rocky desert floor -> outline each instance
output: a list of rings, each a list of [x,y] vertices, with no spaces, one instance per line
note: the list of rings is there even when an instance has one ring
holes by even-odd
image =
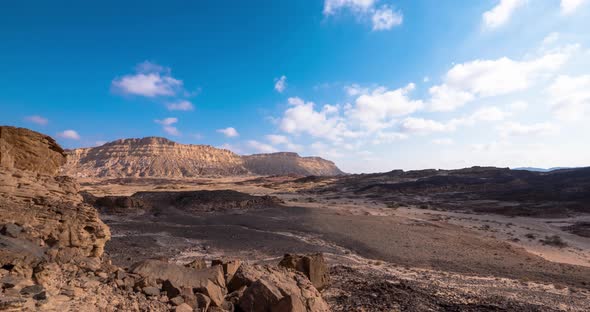
[[[567,228],[590,220],[586,215],[561,218],[513,217],[504,215],[460,212],[439,209],[435,206],[393,205],[361,196],[335,192],[318,194],[301,191],[322,184],[329,184],[331,180],[311,181],[303,187],[288,183],[289,178],[255,178],[250,177],[185,180],[133,179],[98,180],[80,179],[82,190],[96,196],[127,196],[144,191],[167,192],[206,190],[233,190],[252,195],[274,195],[283,203],[246,209],[226,209],[188,212],[173,205],[158,206],[156,210],[131,209],[122,213],[104,213],[100,216],[111,229],[112,238],[105,247],[115,265],[127,266],[142,259],[164,257],[183,264],[201,256],[209,260],[221,257],[238,257],[253,263],[277,262],[285,253],[323,252],[331,266],[332,284],[322,293],[334,311],[590,311],[590,239]]]

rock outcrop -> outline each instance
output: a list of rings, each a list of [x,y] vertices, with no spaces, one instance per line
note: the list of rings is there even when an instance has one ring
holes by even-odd
[[[111,142],[98,147],[74,149],[66,151],[68,156],[66,164],[63,169],[63,173],[71,176],[82,177],[154,177],[177,178],[205,176],[233,176],[253,174],[258,175],[282,175],[287,174],[310,175],[338,175],[342,173],[333,162],[317,157],[301,157],[295,153],[281,153],[241,156],[227,150],[204,145],[189,145],[177,143],[164,138],[153,137],[138,139],[124,139]]]
[[[242,157],[248,170],[259,175],[287,175],[292,174],[310,176],[332,176],[344,174],[333,162],[317,157],[300,157],[297,153],[285,152],[278,152],[280,153],[260,154],[251,155]]]

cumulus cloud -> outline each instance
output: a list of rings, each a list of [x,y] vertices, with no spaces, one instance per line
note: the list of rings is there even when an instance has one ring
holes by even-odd
[[[492,29],[497,28],[507,23],[510,19],[515,11],[522,6],[528,1],[526,0],[500,0],[498,4],[493,8],[483,14],[483,21],[486,28]]]
[[[360,95],[369,93],[369,89],[368,88],[364,88],[357,84],[351,84],[353,85],[346,86],[345,85],[344,90],[348,96],[354,97],[355,96],[360,96]]]
[[[452,88],[445,84],[441,84],[443,85],[434,86],[429,89],[429,91],[431,98],[428,104],[431,111],[451,111],[456,109],[460,107],[473,100],[475,97],[472,93],[458,89]]]
[[[159,120],[159,119],[154,120],[155,123],[162,125],[162,129],[166,134],[174,136],[180,136],[181,134],[179,130],[174,126],[172,125],[178,122],[178,119],[174,117],[169,117],[164,119]]]
[[[384,30],[388,30],[394,27],[402,24],[403,20],[403,16],[400,12],[395,12],[387,6],[384,6],[374,11],[372,18],[373,30],[376,31]]]
[[[291,134],[300,134],[305,133],[315,137],[323,138],[335,141],[340,140],[345,137],[354,137],[355,134],[349,130],[344,120],[339,116],[332,114],[330,108],[327,110],[315,110],[315,104],[312,102],[306,102],[300,98],[295,97],[287,99],[291,107],[285,111],[280,123],[281,130]]]
[[[272,144],[274,145],[285,144],[289,143],[289,139],[285,136],[281,135],[266,135],[267,140]]]
[[[399,11],[394,11],[389,5],[383,5],[380,7],[376,7],[377,0],[325,0],[323,13],[327,16],[334,15],[339,12],[347,10],[353,13],[360,20],[371,20],[373,31],[377,31],[388,30],[403,23],[403,14]]]
[[[587,0],[561,0],[560,4],[562,13],[568,15],[574,13],[578,7],[582,5],[587,3]]]
[[[57,136],[61,138],[74,140],[78,140],[80,139],[80,135],[74,130],[65,130],[65,131],[58,133],[58,135]]]
[[[438,138],[440,139],[436,139],[432,140],[432,143],[438,145],[450,145],[454,144],[454,140],[450,138]]]
[[[182,81],[175,78],[170,75],[170,69],[151,62],[146,62],[139,64],[136,68],[136,73],[116,78],[112,81],[112,87],[115,92],[123,94],[143,96],[145,97],[172,96],[182,89],[183,83]]]
[[[548,92],[550,96],[550,104],[554,112],[558,118],[568,120],[578,120],[590,113],[590,75],[573,76],[561,75],[555,79],[553,83],[549,86]]]
[[[422,118],[408,117],[401,121],[400,125],[400,129],[404,132],[420,134],[425,134],[433,132],[440,132],[451,131],[455,129],[455,126],[449,123],[449,124],[444,123],[433,120],[426,119]]]
[[[181,100],[176,102],[171,102],[166,105],[169,111],[192,111],[194,108],[193,104],[189,101],[185,100]]]
[[[370,10],[375,5],[375,0],[325,0],[324,5],[324,9],[323,11],[325,15],[329,15],[334,14],[338,11],[342,9],[349,9],[353,11],[361,12]]]
[[[240,136],[239,135],[238,131],[234,128],[232,127],[228,127],[226,128],[217,130],[218,133],[221,133],[227,137],[231,138],[236,137]]]
[[[287,77],[284,75],[279,78],[275,79],[275,83],[274,87],[277,92],[282,93],[286,89],[287,85]]]
[[[571,45],[551,50],[535,58],[520,61],[505,57],[493,60],[476,60],[454,65],[443,77],[443,83],[429,88],[430,98],[427,105],[431,111],[452,111],[476,99],[504,95],[528,89],[540,80],[556,73],[572,56],[579,49],[579,45]]]
[[[409,98],[409,93],[415,89],[415,85],[412,82],[405,87],[393,90],[388,90],[384,88],[378,88],[369,94],[364,94],[357,98],[355,107],[349,109],[349,115],[353,118],[361,122],[364,128],[373,131],[391,126],[394,118],[410,114],[422,108],[424,103],[420,100],[413,100]]]
[[[253,149],[257,152],[262,153],[273,153],[278,151],[277,149],[270,145],[254,140],[250,140],[246,142],[248,146]]]
[[[168,126],[178,122],[178,119],[174,117],[170,117],[160,120],[159,119],[153,120],[157,123],[166,126]]]
[[[48,119],[38,115],[31,115],[33,116],[28,116],[24,118],[26,121],[34,123],[42,126],[47,125],[49,121]]]
[[[517,122],[507,122],[502,125],[499,129],[502,136],[525,136],[544,135],[554,133],[558,131],[558,127],[553,124],[548,122],[531,124],[524,124]]]

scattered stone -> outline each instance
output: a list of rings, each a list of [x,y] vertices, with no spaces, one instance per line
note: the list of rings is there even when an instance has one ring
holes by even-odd
[[[19,309],[23,307],[23,306],[27,301],[26,299],[22,298],[14,297],[10,297],[0,296],[0,310],[4,311],[5,310],[15,309]]]
[[[198,258],[185,265],[187,268],[191,268],[196,269],[198,270],[207,268],[207,265],[204,259],[205,258]]]
[[[212,305],[219,307],[221,307],[224,301],[225,295],[225,291],[212,282],[208,280],[207,280],[205,285],[197,289],[197,292],[208,296],[211,300]]]
[[[162,283],[162,290],[166,292],[168,297],[175,297],[179,295],[181,291],[179,287],[174,286],[172,282],[169,280],[167,280]]]
[[[154,287],[144,287],[142,290],[143,293],[148,296],[158,296],[160,295],[160,291],[158,288]]]
[[[171,299],[170,298],[170,303],[175,306],[181,305],[181,304],[185,303],[184,298],[183,300],[182,296],[177,296]]]
[[[226,278],[226,283],[229,283],[240,266],[242,261],[238,260],[213,260],[212,262],[212,266],[218,265],[222,266],[224,272],[225,280]]]
[[[15,238],[16,238],[20,235],[22,231],[22,227],[19,226],[15,224],[9,223],[10,224],[5,224],[0,230],[0,234]]]
[[[32,286],[27,286],[21,289],[20,294],[27,296],[35,295],[40,293],[44,291],[45,290],[43,286],[39,285],[30,285]]]
[[[198,310],[196,311],[208,311],[211,303],[211,299],[203,294],[199,293],[195,294],[196,302],[196,306],[194,307]]]
[[[181,296],[184,300],[184,302],[194,308],[196,308],[198,305],[196,296],[193,292],[192,289],[184,288],[181,291]]]
[[[236,272],[228,284],[228,290],[232,292],[237,290],[245,286],[248,287],[254,282],[262,277],[263,273],[262,274],[263,269],[259,266],[241,265]]]
[[[248,287],[239,301],[239,306],[243,311],[262,312],[270,311],[271,307],[277,304],[283,296],[277,287],[262,278],[252,284]]]
[[[46,291],[43,291],[39,293],[34,295],[33,298],[34,299],[39,301],[48,299]]]
[[[286,296],[281,299],[278,303],[271,308],[271,312],[305,312],[307,311],[305,307],[301,301],[301,299],[293,295],[289,295],[291,296]]]
[[[313,285],[319,290],[321,290],[328,286],[329,282],[329,270],[326,262],[321,252],[316,254],[300,256],[302,255],[296,255],[286,254],[280,262],[279,266],[298,271],[302,273],[309,278]]]
[[[177,312],[193,312],[193,308],[187,304],[185,303],[183,303],[176,307],[174,311]],[[206,311],[205,309],[204,311]]]

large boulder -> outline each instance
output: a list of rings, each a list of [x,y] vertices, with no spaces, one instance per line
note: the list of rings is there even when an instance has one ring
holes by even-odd
[[[324,289],[329,283],[329,269],[325,260],[321,253],[315,253],[317,254],[305,255],[296,255],[286,254],[279,264],[280,266],[300,272],[307,276],[315,287],[319,290]]]
[[[173,287],[177,289],[187,288],[188,289],[194,289],[208,296],[214,305],[219,306],[223,304],[225,295],[227,294],[225,279],[222,267],[218,266],[197,270],[176,264],[151,259],[136,263],[131,268],[131,272],[145,277],[149,277],[161,281],[166,281],[166,287]]]
[[[230,282],[230,287],[247,287],[239,301],[239,306],[244,312],[255,311],[298,311],[298,309],[304,311],[329,311],[329,307],[322,297],[320,293],[311,283],[308,278],[299,273],[280,267],[263,266],[242,264]],[[292,310],[286,309],[292,306]]]

